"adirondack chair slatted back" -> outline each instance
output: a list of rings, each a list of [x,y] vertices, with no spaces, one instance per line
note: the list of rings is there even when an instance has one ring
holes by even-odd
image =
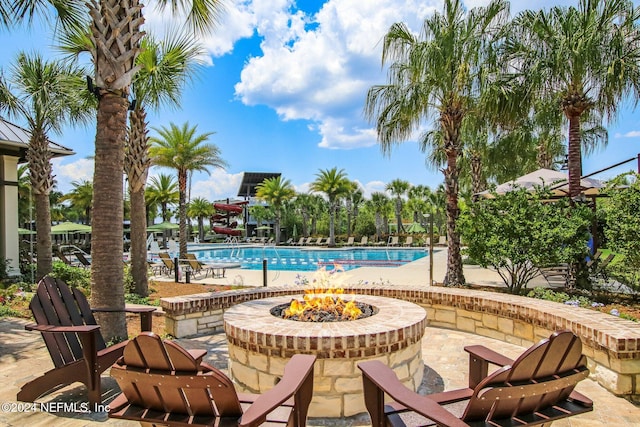
[[[216,369],[206,364],[200,364],[186,351],[174,343],[167,341],[163,342],[157,335],[150,333],[142,333],[126,346],[123,356],[111,369],[111,374],[117,381],[130,404],[152,410],[171,413],[179,417],[180,414],[192,416],[238,417],[242,416],[242,409],[232,382],[228,377]]]
[[[64,281],[45,276],[40,282],[37,291],[30,304],[30,308],[38,325],[71,326],[95,325],[97,324],[86,298],[82,292],[76,288],[70,289]],[[55,366],[60,367],[72,362],[83,358],[82,348],[76,333],[57,334],[42,332],[42,335]],[[96,338],[97,351],[106,348],[105,343],[99,333]]]
[[[515,417],[519,414],[528,414],[547,411],[562,410],[554,404],[566,399],[580,380],[588,377],[589,372],[586,365],[586,359],[582,354],[582,345],[580,339],[567,331],[553,334],[550,338],[542,341],[525,352],[510,365],[497,370],[482,381],[476,387],[462,418],[465,421],[473,421],[510,418]]]

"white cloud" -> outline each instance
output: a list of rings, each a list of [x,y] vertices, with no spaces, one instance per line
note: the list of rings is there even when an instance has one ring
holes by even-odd
[[[371,181],[364,184],[356,180],[364,190],[364,197],[368,199],[370,198],[372,193],[377,192],[385,192],[386,183],[381,181]]]
[[[617,133],[613,136],[616,138],[633,138],[640,137],[640,131],[637,131],[633,130],[635,131],[630,131],[623,134],[619,133]]]
[[[328,0],[315,16],[289,15],[287,25],[283,25],[282,9],[275,7],[269,11],[270,16],[260,16],[269,23],[258,27],[258,32],[263,38],[261,56],[251,58],[242,71],[241,80],[235,87],[237,96],[247,105],[263,104],[275,109],[283,120],[304,119],[314,122],[314,128],[322,135],[321,148],[351,148],[375,145],[375,133],[363,119],[362,110],[367,89],[374,83],[384,83],[384,72],[380,70],[381,40],[392,23],[402,21],[417,30],[425,17],[440,7],[440,1],[388,0],[371,0],[364,2],[353,0]],[[254,6],[263,3],[254,1]]]
[[[94,160],[92,159],[82,158],[70,163],[62,164],[62,162],[66,160],[63,158],[52,159],[53,173],[58,184],[57,190],[67,194],[72,188],[71,182],[80,182],[85,180],[92,181],[94,172]]]
[[[219,169],[211,171],[211,176],[205,179],[194,182],[191,192],[191,198],[200,197],[213,201],[227,198],[230,195],[236,195],[242,181],[243,173],[231,174]]]

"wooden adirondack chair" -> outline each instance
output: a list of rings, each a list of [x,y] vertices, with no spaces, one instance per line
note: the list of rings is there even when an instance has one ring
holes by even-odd
[[[237,394],[231,380],[216,368],[197,361],[178,345],[169,341],[162,341],[156,334],[143,333],[126,345],[123,357],[116,362],[110,371],[123,392],[110,404],[109,417],[113,418],[133,420],[152,425],[181,426],[255,426],[265,423],[298,427],[304,427],[313,390],[313,372],[315,355],[294,355],[286,366],[281,381],[273,388],[261,395]]]
[[[89,399],[92,404],[101,404],[101,386],[100,375],[122,355],[126,341],[107,348],[92,311],[113,311],[109,309],[91,309],[84,294],[76,288],[70,289],[64,281],[46,276],[40,282],[29,306],[37,323],[25,325],[25,329],[41,332],[55,367],[23,386],[17,396],[19,401],[32,401],[56,389],[80,381],[87,386]],[[141,330],[151,330],[153,307],[139,307],[125,310],[140,314]]]
[[[589,374],[580,339],[568,330],[555,333],[531,347],[514,361],[482,346],[469,346],[464,348],[470,355],[469,387],[425,396],[421,396],[404,387],[392,370],[379,361],[360,362],[358,366],[363,372],[365,403],[372,420],[372,426],[403,425],[474,426],[509,426],[550,425],[552,421],[592,410],[592,401],[574,390],[575,385]],[[442,406],[465,401],[458,414]],[[487,376],[489,364],[503,366]],[[389,395],[394,401],[385,405],[385,394]]]

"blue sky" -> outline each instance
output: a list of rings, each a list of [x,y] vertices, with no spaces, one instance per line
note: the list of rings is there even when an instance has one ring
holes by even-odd
[[[320,169],[343,168],[350,179],[358,181],[367,193],[384,190],[385,184],[397,178],[434,187],[442,182],[442,174],[425,166],[425,154],[420,152],[415,141],[405,142],[395,147],[389,157],[382,156],[373,127],[363,119],[362,110],[367,89],[374,84],[385,83],[386,75],[380,66],[380,40],[393,22],[402,21],[417,30],[426,16],[442,8],[440,0],[298,0],[226,0],[227,8],[217,32],[201,40],[208,50],[207,64],[193,83],[184,90],[180,109],[156,111],[149,116],[150,127],[168,126],[170,122],[180,125],[187,121],[201,132],[216,132],[208,141],[220,147],[222,156],[229,164],[228,169],[194,175],[192,195],[213,200],[236,196],[243,172],[279,172],[293,183],[298,191],[306,191]],[[640,154],[640,113],[629,108],[623,109],[616,122],[609,125],[609,146],[584,159],[583,170],[586,174]],[[63,134],[51,136],[53,140],[73,149],[78,154],[54,162],[54,172],[60,191],[69,191],[72,181],[92,179],[93,163],[87,157],[93,154],[95,126],[82,129],[66,128]],[[6,68],[20,50],[37,51],[52,56],[52,40],[44,25],[36,24],[33,28],[0,32],[3,48],[0,52],[1,67]],[[176,17],[156,11],[153,0],[145,2],[146,29],[158,33],[174,24]],[[533,1],[537,7],[577,4],[577,1]],[[604,179],[635,167],[633,162],[596,177]],[[516,13],[533,2],[511,1],[512,12]],[[465,5],[472,7],[486,4],[488,0],[467,0]],[[152,174],[170,171],[153,168]]]

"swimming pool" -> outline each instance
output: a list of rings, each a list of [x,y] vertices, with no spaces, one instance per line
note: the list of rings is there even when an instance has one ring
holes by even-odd
[[[201,249],[190,251],[195,254],[197,258],[203,261],[228,262],[241,263],[243,269],[261,270],[263,258],[267,260],[269,270],[302,271],[314,271],[323,267],[333,269],[334,264],[340,264],[345,270],[349,270],[364,266],[387,267],[396,267],[429,255],[426,249],[378,249],[360,248],[326,249],[318,250],[302,248],[260,247],[225,247],[227,248]]]

